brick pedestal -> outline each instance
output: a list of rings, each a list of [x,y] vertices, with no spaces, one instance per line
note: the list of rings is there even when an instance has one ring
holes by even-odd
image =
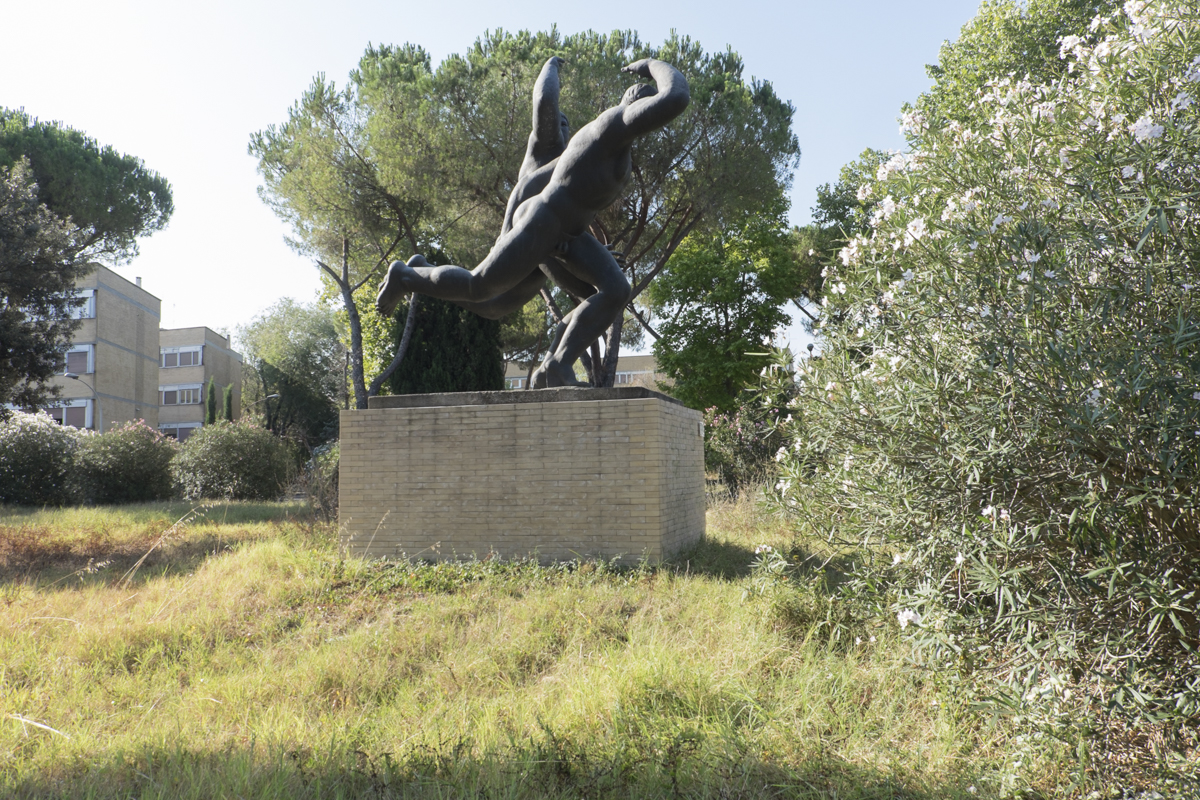
[[[506,559],[535,554],[544,561],[591,557],[662,560],[700,541],[705,525],[702,415],[661,394],[642,388],[562,389],[373,397],[368,409],[341,412],[340,517],[343,544],[355,555],[430,559],[495,555]]]

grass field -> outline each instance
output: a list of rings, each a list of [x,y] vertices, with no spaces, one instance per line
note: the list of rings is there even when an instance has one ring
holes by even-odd
[[[0,796],[89,798],[525,797],[900,798],[993,797],[1013,779],[1049,787],[1066,778],[1018,753],[1000,728],[971,717],[934,683],[906,666],[904,646],[882,625],[875,641],[838,650],[779,623],[768,604],[745,592],[756,545],[789,546],[789,531],[745,502],[710,510],[708,541],[672,565],[630,570],[593,562],[559,566],[483,561],[449,564],[367,563],[339,558],[334,528],[314,522],[299,504],[156,505],[52,511],[0,510]]]

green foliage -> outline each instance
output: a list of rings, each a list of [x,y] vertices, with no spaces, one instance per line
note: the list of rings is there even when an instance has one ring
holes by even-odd
[[[72,427],[60,425],[44,413],[25,413],[17,411],[11,413],[7,420],[0,421],[0,503],[27,505],[64,505],[75,501],[76,489],[72,471],[76,451],[82,439],[91,436]]]
[[[520,309],[501,322],[501,346],[505,363],[516,362],[524,368],[541,362],[553,338],[554,328],[554,320],[544,299],[539,295]]]
[[[387,385],[395,394],[498,390],[504,389],[504,370],[501,349],[501,327],[498,321],[485,319],[445,301],[424,297],[421,301],[407,356],[401,365],[388,380]],[[397,337],[402,333],[397,329]]]
[[[222,414],[221,419],[231,422],[235,421],[234,418],[234,386],[231,384],[226,386],[223,392],[222,407]]]
[[[205,498],[262,500],[277,499],[290,477],[292,461],[284,443],[271,432],[245,422],[232,423],[219,421],[197,430],[181,445],[170,466],[174,481],[183,495],[190,499]]]
[[[919,662],[960,686],[972,698],[1091,754],[1082,764],[1101,782],[1134,730],[1166,737],[1162,757],[1134,765],[1148,771],[1178,758],[1200,723],[1200,688],[1196,604],[1200,591],[1200,316],[1194,287],[1200,286],[1197,187],[1200,161],[1200,12],[1180,4],[1132,2],[1119,14],[1062,40],[1063,79],[1042,85],[1003,76],[991,79],[974,99],[984,126],[910,120],[912,153],[895,156],[881,167],[870,195],[879,199],[867,232],[853,237],[827,281],[823,358],[803,365],[793,404],[794,445],[780,466],[779,496],[810,531],[856,552],[845,590],[865,616],[894,618],[917,648]]]
[[[129,503],[168,499],[175,495],[170,466],[178,448],[177,443],[138,419],[100,434],[82,437],[75,457],[74,474],[80,485],[83,497],[89,502],[104,504]]]
[[[963,124],[986,122],[987,109],[977,104],[978,95],[989,80],[1007,77],[1046,85],[1063,76],[1069,64],[1059,57],[1059,39],[1066,35],[1084,33],[1093,19],[1112,14],[1123,3],[1113,0],[984,0],[976,16],[963,27],[957,40],[942,45],[937,64],[925,68],[936,84],[915,104],[919,114],[931,120],[955,120]]]
[[[693,232],[672,257],[672,270],[661,275],[647,292],[647,299],[659,321],[656,326],[660,336],[652,348],[659,367],[671,380],[670,393],[693,408],[715,407],[723,413],[733,410],[742,387],[753,380],[766,363],[766,353],[773,333],[789,321],[783,305],[798,294],[798,269],[794,242],[782,221],[782,203],[772,214],[752,216],[725,230]]]
[[[841,168],[837,184],[823,184],[817,188],[817,202],[812,210],[814,222],[823,231],[834,233],[840,244],[848,237],[869,231],[869,217],[877,199],[871,200],[870,193],[879,167],[889,159],[889,154],[873,149],[867,149],[854,161]],[[832,258],[826,258],[826,263],[832,262]]]
[[[243,404],[275,434],[294,441],[307,451],[337,436],[339,398],[344,390],[345,351],[341,343],[335,311],[324,304],[302,305],[286,297],[237,330],[237,342],[246,358],[246,367],[243,372]]]
[[[737,498],[744,487],[771,482],[774,478],[776,462],[783,459],[787,435],[795,436],[796,430],[788,409],[796,393],[790,362],[773,362],[763,369],[756,387],[744,389],[732,411],[722,412],[714,407],[704,411],[706,471],[716,472],[732,497]]]
[[[80,323],[71,316],[78,303],[72,292],[74,282],[86,272],[87,266],[74,259],[77,231],[39,203],[34,177],[24,159],[11,168],[0,166],[0,420],[7,416],[6,403],[26,408],[42,407],[56,394],[48,379],[62,369],[63,353]]]
[[[69,219],[77,231],[71,255],[85,261],[91,258],[107,258],[118,262],[130,260],[138,254],[137,238],[165,228],[174,208],[169,183],[134,156],[120,154],[109,146],[102,146],[85,134],[57,122],[42,122],[20,110],[0,109],[0,167],[11,168],[23,158],[27,159],[37,188],[37,199],[63,220]]]

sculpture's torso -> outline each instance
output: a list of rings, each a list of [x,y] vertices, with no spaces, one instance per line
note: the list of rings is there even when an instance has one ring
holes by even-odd
[[[574,236],[584,232],[597,213],[610,205],[621,196],[632,172],[631,148],[621,135],[624,126],[621,106],[605,112],[576,133],[561,156],[553,163],[553,171],[545,188],[537,198],[537,203],[551,208],[561,221],[565,233]],[[537,178],[531,174],[531,185]]]

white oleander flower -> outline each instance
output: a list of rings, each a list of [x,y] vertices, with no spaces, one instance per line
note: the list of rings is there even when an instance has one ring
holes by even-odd
[[[1162,137],[1164,130],[1164,126],[1160,124],[1155,124],[1148,115],[1144,115],[1128,127],[1137,142],[1142,142]]]
[[[911,244],[912,241],[920,240],[927,232],[927,225],[923,218],[918,217],[907,224],[906,229],[906,244]]]
[[[914,611],[910,609],[904,609],[897,614],[897,619],[901,628],[905,628],[911,623],[916,625],[920,625],[920,616]]]

